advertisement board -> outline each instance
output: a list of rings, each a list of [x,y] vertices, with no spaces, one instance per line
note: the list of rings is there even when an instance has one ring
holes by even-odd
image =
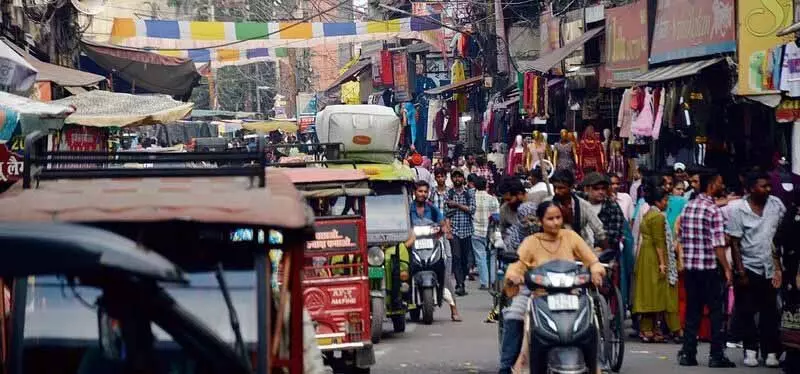
[[[675,60],[732,52],[736,51],[736,37],[734,0],[658,0],[657,4],[655,24],[653,30],[653,38],[649,62],[655,64]],[[747,0],[739,2],[753,5],[762,3],[762,1]]]
[[[778,47],[795,39],[793,34],[780,37],[774,35],[780,30],[792,24],[794,15],[792,0],[770,0],[766,1],[738,0],[738,31],[739,35],[738,46],[738,95],[756,95],[778,93],[777,84],[774,79],[774,70],[769,67],[774,66],[773,59],[780,56],[781,51]],[[789,64],[800,71],[800,64]]]
[[[600,69],[601,85],[605,87],[616,87],[630,85],[630,80],[647,71],[648,67],[648,37],[647,0],[640,0],[628,5],[607,9],[605,13],[606,22],[605,45],[605,66]]]

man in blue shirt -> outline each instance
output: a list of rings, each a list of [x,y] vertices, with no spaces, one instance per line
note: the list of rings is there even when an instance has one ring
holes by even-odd
[[[421,180],[415,183],[414,201],[411,203],[409,208],[411,225],[413,226],[426,224],[422,221],[427,221],[435,223],[440,223],[442,214],[436,206],[428,200],[430,186],[427,181]]]

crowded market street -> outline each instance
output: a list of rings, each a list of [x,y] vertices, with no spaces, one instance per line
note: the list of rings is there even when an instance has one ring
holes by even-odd
[[[375,372],[384,374],[449,373],[477,373],[484,374],[497,372],[497,324],[484,323],[492,298],[485,292],[473,287],[467,296],[457,299],[463,323],[450,322],[447,309],[437,309],[434,324],[429,326],[409,323],[405,334],[391,334],[391,323],[384,323],[384,338],[377,347]],[[677,365],[675,357],[681,346],[674,344],[643,344],[629,339],[626,343],[625,356],[625,364],[620,373],[641,373],[656,374],[679,373],[694,374],[717,373],[721,370],[709,368],[702,358],[708,355],[708,344],[700,344],[698,358],[701,365],[693,368],[686,368]],[[737,374],[741,373],[756,374],[776,373],[775,369],[761,368],[751,368],[740,366],[734,369],[723,369],[726,374]],[[742,360],[741,350],[728,348],[727,354],[730,359],[738,363]]]

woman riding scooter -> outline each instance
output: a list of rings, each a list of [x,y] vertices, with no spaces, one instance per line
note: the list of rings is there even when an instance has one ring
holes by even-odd
[[[531,268],[553,260],[581,261],[588,267],[591,273],[592,281],[597,286],[601,285],[605,274],[605,269],[593,251],[578,234],[571,230],[563,228],[563,220],[561,209],[548,200],[539,205],[536,210],[536,214],[543,231],[529,236],[522,241],[518,250],[520,260],[509,267],[506,273],[506,294],[512,297],[519,297],[520,292],[524,287],[524,275]],[[511,324],[507,319],[504,333],[500,373],[510,373],[515,360],[521,350],[521,344],[523,333],[525,309],[517,310],[520,303],[514,300],[504,317],[515,321]],[[599,374],[599,365],[595,365],[596,370]],[[528,297],[523,296],[523,303]],[[520,213],[529,213],[521,210]],[[596,357],[596,353],[590,356]]]

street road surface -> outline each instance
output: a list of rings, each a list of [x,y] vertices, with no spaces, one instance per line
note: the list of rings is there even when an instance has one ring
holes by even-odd
[[[376,347],[376,364],[373,368],[372,373],[382,374],[465,373],[497,373],[498,348],[496,324],[487,324],[483,322],[491,305],[489,293],[472,288],[467,296],[456,299],[464,322],[458,323],[450,321],[449,308],[437,309],[434,324],[429,326],[409,322],[405,334],[391,334],[391,323],[384,323],[384,335],[382,340]],[[684,368],[677,365],[676,357],[679,346],[675,344],[642,344],[629,339],[626,343],[626,349],[622,373],[637,373],[658,374],[675,373],[698,374],[702,373],[733,374],[778,374],[782,372],[778,369],[758,368],[746,368],[741,364],[742,358],[741,350],[728,349],[727,354],[737,365],[737,369],[711,369],[707,367],[708,344],[701,344],[698,356],[701,366],[694,368]],[[478,282],[467,282],[473,287]]]

